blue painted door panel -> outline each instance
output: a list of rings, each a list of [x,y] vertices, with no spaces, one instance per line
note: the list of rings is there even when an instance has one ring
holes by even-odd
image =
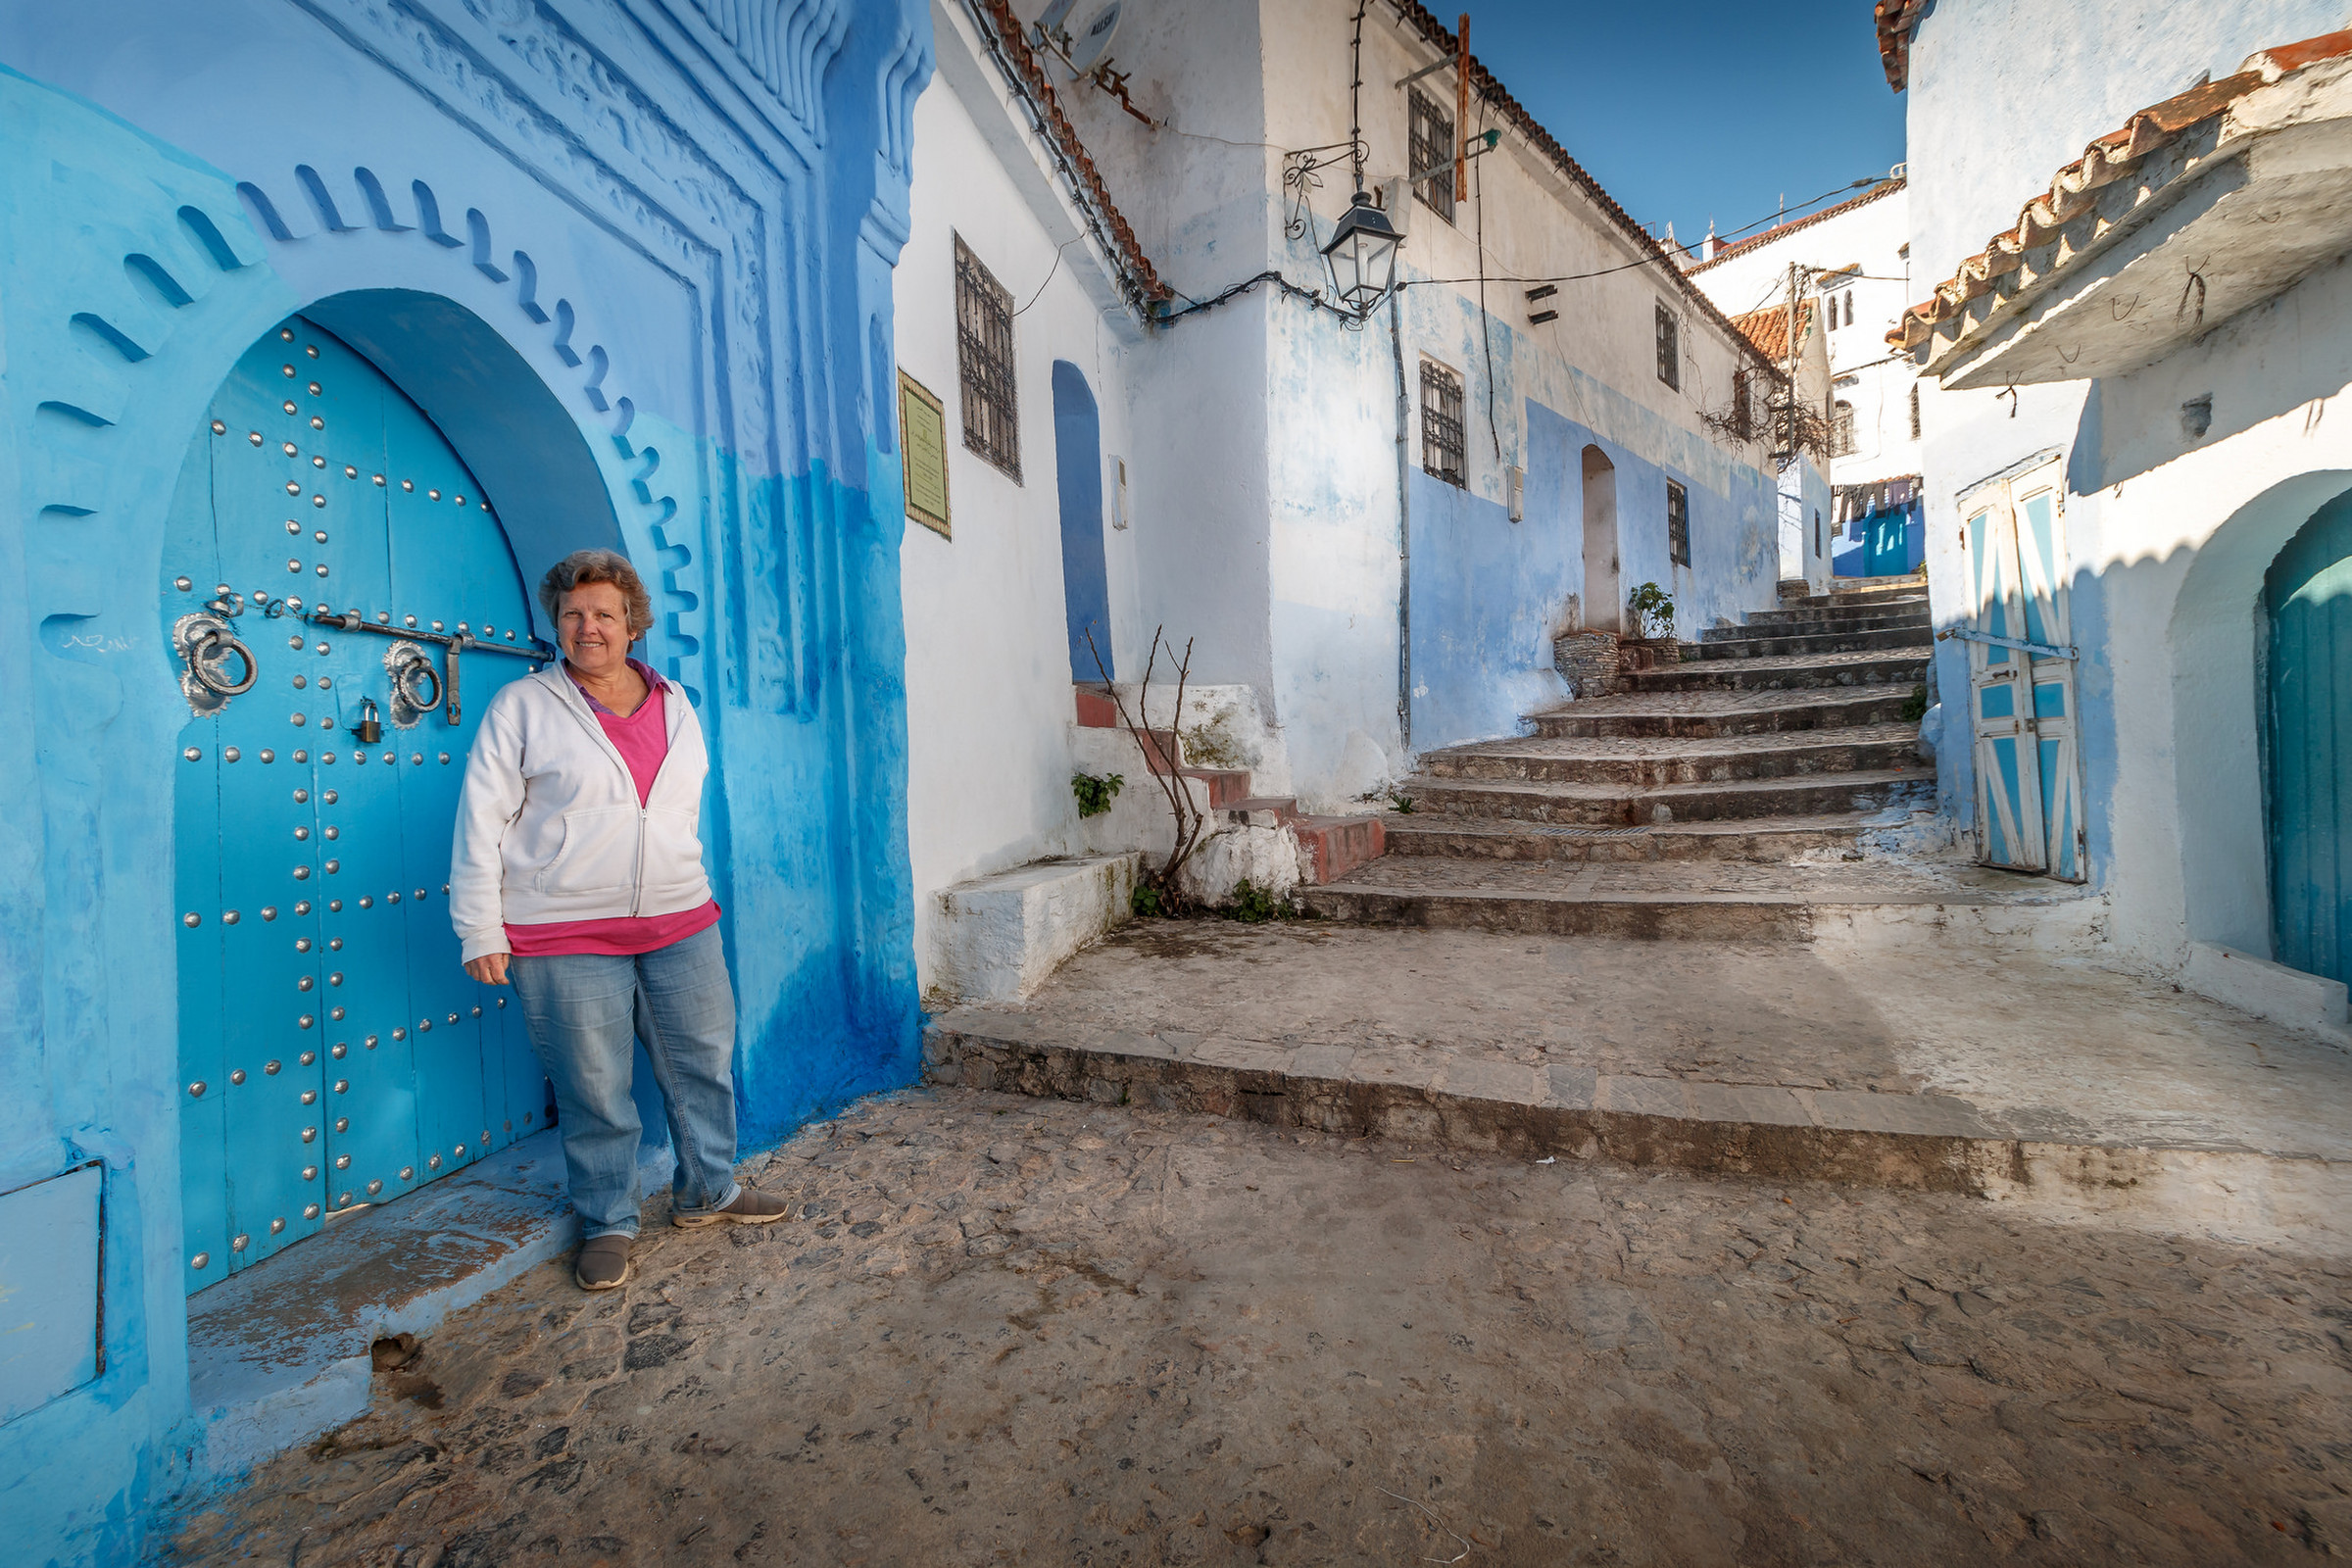
[[[1109,623],[1106,563],[1102,512],[1102,465],[1098,405],[1078,367],[1056,360],[1053,369],[1057,490],[1066,618],[1073,681],[1094,682],[1115,677]]]
[[[167,629],[214,601],[253,657],[254,685],[181,730],[175,816],[186,1288],[198,1290],[321,1228],[334,1212],[395,1198],[545,1125],[543,1084],[507,991],[477,986],[463,971],[444,906],[456,799],[471,726],[498,688],[533,666],[506,654],[463,654],[457,705],[414,712],[393,701],[391,662],[404,648],[423,654],[446,685],[449,655],[441,646],[305,622],[311,611],[355,612],[378,625],[530,645],[526,595],[502,531],[469,474],[431,422],[365,359],[299,317],[256,344],[220,390],[180,477],[165,563]],[[375,744],[358,741],[368,716],[383,726]]]
[[[2280,963],[2337,980],[2352,980],[2352,868],[2345,859],[2352,844],[2352,495],[2320,510],[2273,563],[2264,589],[2270,623],[2265,701],[2269,762],[2268,801],[2275,952]]]

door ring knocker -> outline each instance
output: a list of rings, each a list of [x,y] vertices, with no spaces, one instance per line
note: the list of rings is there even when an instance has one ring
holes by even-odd
[[[413,727],[424,714],[440,707],[444,691],[443,680],[428,655],[418,644],[405,640],[395,642],[384,658],[384,666],[392,684],[392,721],[402,729]]]
[[[234,697],[251,690],[258,680],[258,662],[248,646],[238,639],[226,620],[213,613],[196,612],[181,616],[172,628],[172,645],[186,664],[178,683],[193,712],[202,715],[219,712]],[[242,665],[241,677],[229,680],[222,667],[231,656]]]

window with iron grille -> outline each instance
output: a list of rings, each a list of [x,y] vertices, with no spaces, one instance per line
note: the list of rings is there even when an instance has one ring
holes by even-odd
[[[1423,360],[1421,368],[1422,454],[1424,471],[1459,487],[1466,487],[1463,380],[1457,373],[1435,361]]]
[[[1833,404],[1830,457],[1852,457],[1856,450],[1855,416],[1852,404],[1841,400]]]
[[[1409,152],[1410,173],[1442,167],[1443,171],[1417,182],[1414,189],[1419,200],[1450,223],[1455,214],[1454,163],[1458,152],[1454,120],[1426,94],[1414,89],[1409,92]]]
[[[957,332],[964,445],[1018,481],[1020,476],[1011,296],[957,236],[955,243]]]
[[[1741,367],[1734,371],[1731,415],[1733,435],[1741,440],[1754,439],[1758,433],[1758,422],[1755,416],[1755,400],[1750,371]]]
[[[1909,390],[1909,427],[1911,439],[1920,439],[1922,434],[1921,408],[1921,398],[1919,384],[1914,381]]]
[[[1667,483],[1667,517],[1670,563],[1688,567],[1690,564],[1689,533],[1689,514],[1687,489],[1683,484],[1669,479]]]
[[[1679,324],[1673,312],[1662,303],[1655,307],[1656,349],[1658,378],[1670,387],[1680,390]]]

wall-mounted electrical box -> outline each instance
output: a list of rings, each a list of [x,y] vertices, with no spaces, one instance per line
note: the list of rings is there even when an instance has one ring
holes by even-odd
[[[0,1301],[5,1301],[5,1331],[0,1333],[0,1422],[38,1407],[95,1378],[100,1370],[100,1240],[103,1168],[95,1163],[0,1195]]]
[[[1506,468],[1506,502],[1509,520],[1515,523],[1524,519],[1524,489],[1525,469],[1518,466],[1511,466]]]
[[[1110,460],[1112,484],[1111,506],[1112,527],[1116,530],[1124,530],[1130,527],[1129,497],[1127,466],[1123,458],[1112,456]]]

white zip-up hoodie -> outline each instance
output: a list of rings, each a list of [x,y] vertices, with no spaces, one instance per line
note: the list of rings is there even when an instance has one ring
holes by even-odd
[[[449,910],[466,960],[510,951],[505,925],[666,914],[699,907],[712,897],[699,843],[699,808],[709,761],[698,720],[682,687],[662,680],[667,752],[643,807],[625,761],[579,690],[559,663],[505,686],[489,705],[468,754],[455,831]]]

